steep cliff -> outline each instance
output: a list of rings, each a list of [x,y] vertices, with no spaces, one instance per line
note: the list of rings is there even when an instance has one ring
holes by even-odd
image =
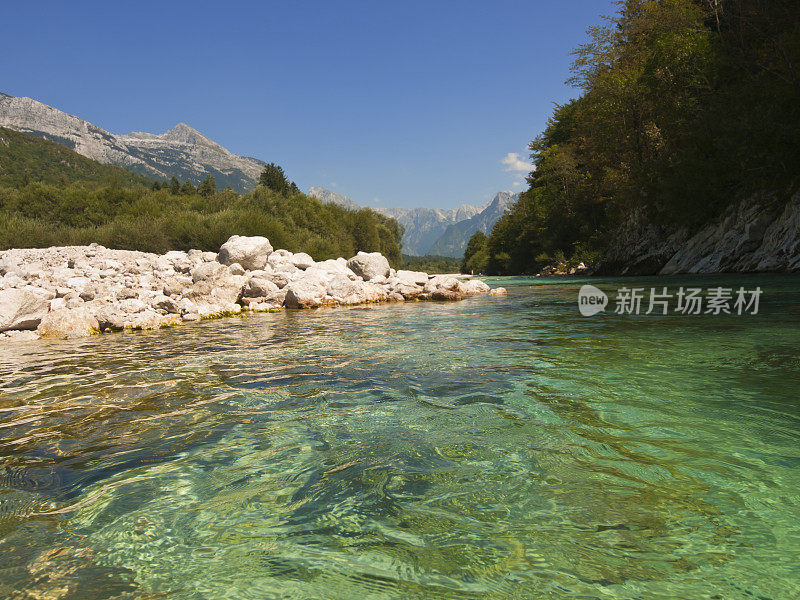
[[[787,194],[764,194],[746,198],[733,204],[716,219],[694,231],[685,228],[651,224],[640,211],[632,215],[617,232],[611,244],[605,260],[597,273],[632,275],[737,272],[800,272],[800,192],[793,191]]]

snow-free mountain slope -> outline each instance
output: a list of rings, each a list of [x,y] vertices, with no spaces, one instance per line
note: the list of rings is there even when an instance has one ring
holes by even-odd
[[[234,154],[182,122],[163,134],[136,132],[125,135],[113,134],[85,120],[32,99],[0,94],[0,126],[54,141],[98,162],[125,167],[152,179],[163,180],[173,177],[198,183],[209,173],[215,176],[218,188],[229,186],[240,193],[256,187],[264,162],[259,160]]]
[[[449,226],[430,248],[428,254],[453,257],[459,257],[463,255],[470,237],[478,231],[489,234],[496,223],[517,200],[519,196],[511,192],[503,191],[496,194],[490,203],[478,214],[468,219],[457,222]]]
[[[421,207],[412,209],[392,207],[374,208],[378,212],[395,219],[404,227],[403,246],[403,253],[411,255],[423,255],[430,254],[431,246],[437,241],[450,225],[469,219],[479,214],[483,208],[471,205],[465,204],[451,210],[434,209]],[[359,208],[359,205],[343,194],[336,193],[321,187],[311,187],[308,194],[316,197],[325,202],[332,202],[350,208]]]

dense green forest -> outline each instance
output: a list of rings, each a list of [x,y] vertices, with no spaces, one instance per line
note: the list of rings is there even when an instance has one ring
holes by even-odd
[[[0,248],[99,243],[107,247],[159,252],[175,249],[186,250],[194,248],[216,251],[230,235],[265,235],[275,247],[307,252],[318,260],[353,255],[358,251],[381,251],[395,266],[401,263],[400,242],[402,230],[397,221],[367,209],[353,211],[303,195],[276,164],[267,165],[258,187],[248,194],[239,195],[229,189],[219,191],[211,175],[197,186],[187,182],[151,182],[122,168],[99,164],[55,143],[5,129],[0,129]]]
[[[787,191],[797,187],[800,162],[800,3],[796,0],[621,0],[617,14],[589,31],[589,42],[577,48],[570,81],[582,91],[581,96],[556,108],[544,132],[529,144],[535,169],[528,177],[529,188],[486,239],[472,238],[462,267],[493,273],[529,273],[557,260],[598,265],[616,228],[632,213],[639,212],[652,222],[697,227],[754,191]]]

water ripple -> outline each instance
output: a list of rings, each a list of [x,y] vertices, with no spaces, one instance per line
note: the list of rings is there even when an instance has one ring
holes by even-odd
[[[800,288],[792,278],[761,277],[765,313],[753,319],[625,318],[608,314],[585,320],[573,308],[578,281],[505,280],[509,298],[477,298],[454,304],[415,304],[263,315],[201,323],[172,330],[0,346],[0,598],[391,598],[406,599],[671,598],[788,599],[800,596],[800,496],[800,407],[798,403],[800,314],[787,309],[800,301]]]

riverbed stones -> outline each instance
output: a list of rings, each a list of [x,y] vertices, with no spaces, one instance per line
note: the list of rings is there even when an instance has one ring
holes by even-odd
[[[0,337],[5,340],[35,337],[74,338],[107,331],[154,329],[188,321],[240,312],[291,308],[309,308],[419,299],[458,299],[487,291],[488,286],[478,281],[463,282],[452,276],[439,276],[429,279],[427,273],[391,269],[386,258],[377,253],[360,253],[348,261],[342,257],[315,262],[309,255],[280,249],[273,251],[268,241],[233,236],[219,253],[192,251],[171,251],[161,255],[132,251],[108,249],[95,245],[0,251]]]
[[[378,252],[367,253],[365,252],[358,252],[356,256],[347,261],[347,267],[351,269],[355,274],[367,281],[380,277],[388,277],[390,273],[390,265],[387,259]]]
[[[266,237],[258,236],[243,236],[233,235],[221,246],[217,258],[220,263],[226,265],[237,263],[247,270],[263,269],[267,262],[268,257],[272,253],[273,249],[269,241]]]

